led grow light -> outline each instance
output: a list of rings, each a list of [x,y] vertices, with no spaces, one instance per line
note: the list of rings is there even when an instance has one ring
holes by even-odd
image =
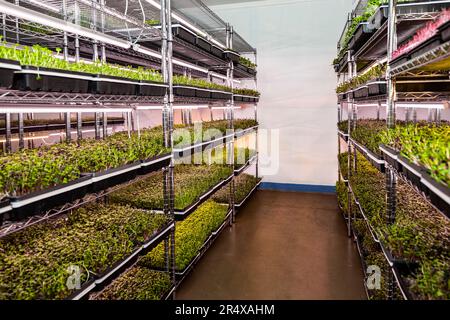
[[[237,109],[241,109],[241,107],[240,106],[236,106],[232,108],[230,107],[213,107],[210,109],[215,110],[223,110],[232,109],[236,110]]]
[[[105,108],[99,107],[45,107],[27,106],[23,107],[11,106],[2,106],[0,109],[0,114],[3,113],[11,114],[12,113],[91,113],[100,112],[115,113],[130,112],[134,109],[130,108],[125,108],[103,107]]]
[[[194,109],[206,109],[210,107],[207,105],[176,105],[172,107],[175,110]],[[163,108],[163,106],[159,105],[144,105],[142,106],[138,106],[134,108],[137,110],[162,110]]]
[[[445,107],[443,103],[396,103],[396,107],[398,108],[402,108],[423,109],[438,109],[442,110],[446,108]],[[386,103],[382,103],[384,104],[355,104],[358,108],[361,107],[377,107],[379,106],[384,108],[386,107]]]

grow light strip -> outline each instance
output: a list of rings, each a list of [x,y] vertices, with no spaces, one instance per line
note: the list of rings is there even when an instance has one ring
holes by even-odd
[[[232,109],[234,110],[243,108],[240,106],[235,106],[233,107],[213,107],[210,109],[215,110],[225,110]]]
[[[207,105],[176,105],[172,107],[175,110],[194,109],[194,110],[199,109],[205,109],[210,107]],[[160,105],[141,105],[143,106],[138,106],[134,108],[137,110],[162,110],[164,106]]]
[[[66,21],[43,14],[39,12],[15,5],[4,0],[0,0],[0,12],[26,20],[48,26],[57,29],[96,40],[126,49],[129,49],[131,45],[129,42],[112,37]]]
[[[441,103],[398,103],[397,102],[396,107],[400,108],[427,109],[437,109],[442,110],[446,107]],[[378,106],[382,107],[386,107],[386,103],[381,104],[379,105],[374,103],[372,104],[360,104],[356,103],[357,108],[358,107],[378,107]]]
[[[67,112],[76,113],[91,113],[100,112],[115,113],[130,112],[134,109],[130,108],[99,107],[94,108],[94,107],[85,108],[81,107],[26,107],[6,106],[8,105],[0,107],[0,113],[4,113],[8,114],[15,113],[69,113]]]

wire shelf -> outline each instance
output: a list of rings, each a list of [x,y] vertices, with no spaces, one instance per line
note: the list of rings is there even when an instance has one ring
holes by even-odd
[[[20,0],[20,6],[29,9],[72,23],[78,26],[84,27],[98,32],[134,43],[142,41],[152,41],[160,39],[160,31],[157,29],[134,17],[120,12],[115,9],[100,4],[100,3],[89,0]],[[38,25],[43,34],[54,31],[43,25]],[[15,3],[10,0],[9,2]]]
[[[395,77],[403,74],[412,70],[421,68],[436,62],[446,59],[450,57],[450,41],[447,42],[437,47],[432,49],[427,52],[404,63],[398,66],[394,67],[391,71],[391,76]]]

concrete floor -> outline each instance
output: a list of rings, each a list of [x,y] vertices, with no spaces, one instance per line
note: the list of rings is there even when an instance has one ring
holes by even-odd
[[[346,226],[338,210],[336,197],[331,195],[266,191],[257,191],[243,209],[238,213],[235,226],[223,232],[196,267],[181,285],[176,295],[177,299],[207,300],[211,299],[236,300],[250,299],[261,300],[296,299],[365,299],[363,284],[363,275],[357,253],[351,241],[346,235]]]

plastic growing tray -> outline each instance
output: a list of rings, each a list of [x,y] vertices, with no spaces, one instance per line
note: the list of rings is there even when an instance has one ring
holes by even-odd
[[[176,85],[174,86],[173,87],[173,91],[175,95],[185,97],[195,97],[196,95],[196,89],[195,87]]]
[[[101,291],[115,279],[117,278],[137,262],[138,258],[148,253],[154,248],[167,236],[174,226],[174,222],[171,222],[160,229],[147,238],[147,240],[138,245],[127,257],[115,263],[110,267],[99,275],[95,275],[89,280],[82,285],[80,289],[75,291],[67,297],[67,300],[74,300],[87,299],[92,294]]]
[[[57,92],[80,93],[87,93],[91,82],[93,78],[92,74],[85,73],[44,68],[39,68],[32,66],[22,66],[21,71],[15,71],[13,88],[22,91],[34,91]]]
[[[5,88],[11,88],[13,85],[14,75],[14,71],[22,70],[18,61],[9,60],[0,58],[0,87]]]
[[[92,174],[92,179],[91,192],[96,193],[98,192],[134,179],[136,177],[141,166],[141,161],[136,161],[136,162],[116,168],[110,169],[104,171],[98,172]]]
[[[376,168],[381,172],[385,172],[385,164],[383,159],[371,151],[354,140],[350,139],[352,143],[361,154]]]
[[[211,52],[211,44],[206,40],[200,37],[197,37],[196,40],[196,46],[208,52]]]
[[[181,39],[195,45],[196,43],[196,35],[189,31],[185,28],[180,25],[176,25],[172,27],[173,36]]]
[[[137,81],[134,81],[124,78],[105,76],[101,75],[97,75],[90,84],[89,92],[95,94],[125,95],[136,95],[138,87],[141,84]]]
[[[65,184],[34,192],[22,196],[10,197],[12,212],[11,219],[15,221],[21,220],[33,215],[40,214],[62,205],[84,197],[88,192],[92,176],[91,174],[83,174],[80,178]]]
[[[137,86],[137,90],[136,94],[140,96],[164,96],[169,85],[160,83],[145,81],[140,81],[138,85]]]
[[[371,82],[367,84],[368,90],[368,95],[370,96],[374,96],[383,95],[387,93],[387,85],[385,80],[378,79],[378,80]]]
[[[138,174],[141,175],[145,175],[152,172],[157,171],[165,167],[169,166],[172,157],[171,153],[167,153],[169,154],[164,154],[156,156],[146,160],[141,161],[140,170],[139,168]]]

